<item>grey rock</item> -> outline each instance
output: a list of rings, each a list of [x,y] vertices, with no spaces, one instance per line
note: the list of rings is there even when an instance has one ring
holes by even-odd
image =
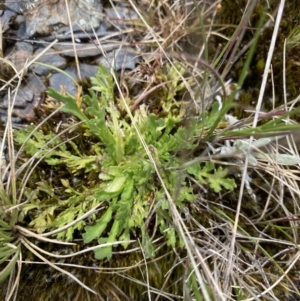
[[[108,31],[104,22],[102,22],[96,31],[91,32],[83,31],[80,27],[76,26],[78,25],[72,26],[72,30],[71,32],[70,27],[66,26],[61,27],[60,29],[50,35],[46,36],[43,37],[43,40],[49,42],[56,40],[56,39],[60,41],[72,40],[73,39],[73,37],[76,42],[88,41],[102,37],[112,35],[115,37],[120,36],[122,35],[122,31]]]
[[[3,32],[7,30],[8,29],[10,24],[16,17],[16,13],[9,10],[4,10],[4,11],[1,17],[2,29]]]
[[[24,39],[28,38],[28,36],[26,30],[26,24],[25,22],[21,22],[17,31],[17,37],[20,39]]]
[[[47,88],[47,86],[45,83],[45,79],[44,81],[43,77],[35,75],[36,74],[29,73],[27,77],[26,78],[25,84],[26,88],[33,92],[33,93],[36,99],[37,97],[40,102],[41,94],[45,92]]]
[[[7,112],[0,109],[0,120],[2,123],[6,123],[8,121]],[[13,125],[14,125],[22,122],[22,119],[18,117],[13,117],[11,118]],[[16,127],[15,125],[14,128]]]
[[[7,9],[18,14],[22,13],[21,12],[20,7],[20,2],[15,0],[6,0],[5,3],[5,5],[6,9]]]
[[[56,51],[52,49],[48,49],[36,62],[30,66],[30,70],[39,75],[45,75],[51,71],[53,70],[53,68],[45,66],[43,66],[38,64],[39,62],[54,67],[61,69],[63,69],[66,67],[67,63],[66,59],[60,56]],[[41,53],[41,52],[45,50],[40,48],[34,52],[34,56],[35,56]]]
[[[62,73],[56,73],[52,75],[49,79],[49,86],[50,86],[59,91],[61,91],[61,88],[65,88],[69,94],[74,95],[78,92],[77,91],[76,84],[73,82],[78,80],[77,70],[75,66],[70,66],[63,71],[68,74],[73,80],[69,78],[69,77]],[[97,74],[98,68],[97,66],[86,64],[80,64],[80,70],[81,76],[82,78],[95,76]]]
[[[14,67],[17,71],[21,71],[32,58],[33,50],[33,46],[27,43],[23,42],[17,42],[13,48],[6,49],[5,54],[6,57],[9,58],[10,62],[12,63]],[[27,71],[26,68],[24,73],[25,75]]]
[[[65,88],[68,93],[72,95],[75,95],[77,91],[76,86],[72,80],[64,74],[60,73],[54,73],[56,74],[52,74],[49,79],[49,86],[52,87],[58,91],[60,91]],[[70,76],[75,79],[76,77],[76,73],[69,70],[69,68],[63,71],[65,72]]]
[[[98,71],[98,67],[96,65],[82,64],[80,66],[81,77],[83,78],[88,77],[88,78],[92,77],[96,75]],[[73,68],[75,68],[74,66]]]
[[[32,58],[32,53],[29,48],[24,49],[26,50],[21,49],[17,50],[18,49],[13,49],[10,53],[9,55],[11,63],[13,63],[17,71],[21,71],[24,67],[27,61],[31,60]]]
[[[54,49],[58,51],[59,54],[70,57],[75,57],[75,53],[74,48],[75,45],[76,53],[77,57],[89,57],[96,56],[100,54],[108,52],[116,48],[120,48],[120,44],[112,43],[104,43],[100,46],[93,43],[77,43],[73,44],[72,42],[62,42],[60,43],[56,43],[53,47]]]
[[[131,24],[133,20],[139,20],[137,13],[133,10],[125,6],[117,6],[113,8],[105,8],[104,11],[106,17],[103,21],[104,25],[106,29],[123,29],[127,27],[131,27],[133,25]]]
[[[14,93],[18,93],[15,96],[13,92],[10,96],[10,103],[13,99],[15,100],[13,109],[12,114],[15,118],[12,122],[17,123],[21,121],[21,120],[32,121],[36,119],[35,110],[40,104],[40,97],[36,97],[33,92],[29,87],[24,87],[19,89]],[[7,120],[7,110],[9,103],[9,98],[7,94],[0,102],[0,119],[3,121]]]
[[[26,34],[30,37],[36,34],[44,35],[48,35],[62,27],[69,26],[68,12],[65,4],[65,0],[28,0],[21,3],[21,8],[26,19]],[[98,28],[102,19],[102,5],[100,0],[69,0],[68,3],[70,18],[72,22],[71,26],[77,25],[85,31],[91,31]]]
[[[34,95],[32,91],[31,91],[27,88],[22,88],[17,91],[17,95],[10,95],[10,105],[12,105],[13,100],[15,97],[14,108],[25,108],[28,104],[28,102],[32,102],[34,97]],[[9,105],[9,98],[7,94],[2,101],[0,103],[0,108],[4,108],[7,109]]]
[[[135,68],[139,60],[137,54],[130,50],[125,48],[122,48],[108,53],[106,56],[102,56],[97,59],[96,62],[98,64],[102,64],[105,68],[109,69],[112,67],[115,71],[127,69],[131,70]]]
[[[30,43],[24,42],[18,42],[15,44],[15,48],[18,52],[20,50],[28,52],[30,55],[33,54],[34,49],[32,45]]]

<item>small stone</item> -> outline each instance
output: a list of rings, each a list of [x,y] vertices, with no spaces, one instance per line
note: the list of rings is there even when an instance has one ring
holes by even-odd
[[[2,32],[5,32],[8,28],[9,30],[10,23],[15,19],[17,15],[16,13],[9,10],[5,10],[3,13],[3,15],[1,17],[2,28]]]
[[[24,39],[28,38],[28,36],[26,30],[26,24],[25,22],[21,22],[17,31],[17,38],[22,39],[20,40]]]
[[[7,112],[0,109],[0,120],[2,123],[6,123],[8,119],[7,116]],[[21,118],[17,117],[11,117],[12,122],[13,124],[17,123],[21,123],[22,122]]]
[[[66,59],[59,55],[56,51],[52,49],[48,49],[35,63],[30,66],[30,70],[35,73],[39,75],[45,75],[51,71],[55,71],[51,66],[61,69],[63,69],[66,67],[67,63]],[[36,56],[45,50],[40,48],[34,52],[34,56]],[[39,62],[45,64],[49,65],[51,67],[43,66],[38,64]]]
[[[80,70],[82,79],[83,78],[87,77],[88,78],[92,77],[96,75],[98,71],[98,67],[96,65],[84,64],[80,64]]]
[[[36,97],[40,97],[42,93],[43,93],[46,91],[47,87],[44,80],[43,81],[43,77],[35,75],[36,74],[29,73],[27,77],[26,78],[26,85],[25,87],[31,91],[32,91],[35,96]]]
[[[28,89],[24,88],[22,90],[22,88],[17,91],[17,96],[15,97],[14,108],[24,108],[27,106],[28,102],[32,102],[34,94]],[[9,99],[7,94],[2,101],[0,103],[0,108],[6,108],[7,110],[9,103]],[[10,95],[10,104],[11,106],[14,98],[14,94]]]
[[[17,71],[21,71],[25,66],[27,61],[29,61],[32,59],[32,55],[31,53],[24,50],[15,50],[9,56],[11,63],[13,64]]]
[[[21,12],[20,7],[20,2],[15,0],[6,0],[5,3],[5,7],[9,10],[18,14],[22,13]]]
[[[15,98],[14,106],[12,112],[13,116],[23,120],[32,121],[36,118],[34,110],[36,108],[40,105],[40,97],[36,97],[33,93],[28,87],[18,89],[16,97],[13,93],[10,96],[10,105],[12,105],[12,100]],[[7,111],[9,103],[8,100],[8,94],[0,102],[0,120],[7,120]],[[18,122],[16,119],[14,122]]]
[[[50,86],[59,91],[61,91],[62,87],[66,88],[67,92],[71,95],[75,95],[77,92],[77,88],[74,82],[68,77],[64,74],[60,73],[54,73],[49,79],[49,86]],[[83,78],[87,77],[89,78],[96,75],[98,71],[98,67],[94,65],[84,64],[80,64],[80,69],[81,77]],[[78,80],[77,70],[75,66],[70,66],[63,71],[67,73],[67,74],[71,76],[74,80]]]
[[[33,101],[27,105],[24,109],[19,109],[17,108],[13,110],[13,115],[23,120],[30,121],[34,121],[36,118],[35,109],[39,107],[40,103],[40,99],[34,97]]]
[[[67,92],[72,95],[75,95],[77,92],[76,86],[72,80],[64,74],[60,73],[54,73],[56,74],[52,74],[49,79],[49,85],[58,91],[61,91],[61,88],[66,88]],[[76,73],[74,69],[70,67],[69,67],[63,71],[72,77],[72,78],[76,79]]]
[[[24,42],[18,42],[15,44],[15,48],[17,51],[21,51],[20,50],[28,52],[31,56],[32,54],[34,49],[32,45],[30,43]]]
[[[102,64],[105,68],[109,69],[112,67],[116,71],[120,70],[124,70],[126,69],[131,70],[135,68],[139,60],[137,54],[127,49],[123,48],[122,48],[108,53],[106,56],[102,56],[96,60],[97,65],[98,64]]]

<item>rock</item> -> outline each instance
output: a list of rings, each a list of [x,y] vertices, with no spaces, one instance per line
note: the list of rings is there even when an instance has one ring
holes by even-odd
[[[11,24],[16,17],[18,15],[14,12],[9,10],[5,10],[2,15],[1,18],[2,28],[2,32],[4,32],[9,29],[10,22]]]
[[[35,97],[32,91],[26,87],[24,88],[17,89],[17,93],[16,97],[13,93],[10,95],[10,103],[15,99],[15,101],[12,115],[18,118],[14,118],[12,122],[17,123],[22,120],[33,121],[36,117],[34,109],[38,107],[40,103],[40,97]],[[1,121],[7,121],[7,110],[9,102],[8,101],[8,95],[6,95],[4,99],[0,102],[0,117]]]
[[[25,42],[17,42],[15,45],[15,49],[18,51],[23,50],[21,51],[25,51],[29,53],[30,53],[31,56],[34,50],[33,46],[29,43]]]
[[[54,50],[50,48],[38,59],[35,63],[30,66],[30,70],[39,75],[45,75],[51,71],[55,71],[53,68],[45,66],[39,65],[38,62],[54,67],[61,69],[63,69],[66,67],[67,63],[66,59],[58,54],[57,51]],[[45,50],[41,48],[39,48],[34,52],[34,56],[36,56]]]
[[[96,65],[84,64],[80,64],[80,70],[82,79],[83,78],[87,77],[88,78],[92,77],[96,75],[98,71],[98,67]],[[74,67],[75,69],[75,66]]]
[[[10,104],[11,106],[14,98],[15,96],[14,108],[25,108],[28,104],[28,103],[33,101],[34,95],[32,91],[31,91],[27,88],[22,88],[17,91],[17,95],[16,96],[13,94],[10,95]],[[8,94],[7,94],[0,104],[0,108],[5,108],[7,109],[9,105],[9,99]]]
[[[22,1],[21,8],[26,19],[26,32],[29,38],[30,37],[36,34],[43,35],[48,35],[60,28],[64,26],[69,26],[68,12],[65,4],[65,0],[28,0],[26,1]],[[98,28],[102,19],[102,5],[100,0],[90,0],[80,1],[70,0],[68,3],[70,18],[72,22],[72,26],[78,25],[81,28],[86,31],[91,31]]]
[[[28,67],[28,72],[22,81],[22,85],[17,94],[13,111],[14,122],[25,120],[30,121],[35,119],[35,109],[42,101],[43,94],[49,85],[60,91],[63,86],[72,96],[78,92],[76,83],[78,79],[77,70],[71,61],[75,55],[71,32],[75,38],[76,51],[79,58],[84,58],[84,62],[90,62],[94,65],[80,63],[81,78],[90,77],[97,75],[99,63],[110,69],[112,65],[114,70],[129,69],[135,69],[139,57],[136,53],[131,43],[124,39],[125,34],[123,29],[130,28],[133,20],[139,18],[135,12],[124,5],[116,5],[113,9],[105,8],[106,17],[103,21],[103,9],[101,0],[68,0],[69,11],[71,19],[71,26],[69,23],[65,0],[5,0],[5,8],[2,13],[2,20],[9,29],[6,33],[7,37],[25,39],[30,41],[15,43],[12,50],[7,49],[5,55],[14,65],[17,71],[22,70],[26,62],[40,54],[49,45],[48,41],[60,40],[39,58],[37,61],[64,70],[64,72],[53,72],[53,68],[34,64]],[[7,120],[8,96],[4,90],[0,96],[0,120]],[[111,37],[99,45],[97,43],[101,36]],[[11,101],[15,96],[11,94]],[[10,25],[12,21],[14,26]]]
[[[61,91],[61,88],[65,87],[68,93],[72,95],[74,95],[77,93],[77,89],[76,85],[74,81],[77,81],[78,79],[77,71],[76,66],[70,66],[65,69],[64,72],[68,74],[71,77],[69,77],[62,73],[56,73],[52,75],[49,79],[49,86],[50,86],[59,91]],[[98,71],[98,67],[94,65],[84,64],[80,64],[80,68],[81,78],[90,77],[95,76],[96,75]]]
[[[45,92],[47,88],[47,86],[45,83],[45,82],[41,76],[36,76],[35,74],[29,73],[27,77],[26,78],[26,83],[25,81],[26,87],[26,88],[33,92],[35,98],[39,98],[38,99],[40,102],[41,94]]]
[[[23,22],[21,22],[17,31],[17,38],[21,39],[25,39],[28,38],[26,31],[26,25],[25,21]]]
[[[132,24],[133,20],[139,20],[137,13],[133,10],[125,6],[116,6],[118,7],[110,8],[105,8],[104,11],[106,17],[103,21],[104,25],[106,29],[123,29],[127,27],[132,27]]]
[[[67,76],[65,74],[59,73],[54,73],[56,74],[52,74],[49,79],[49,86],[52,87],[58,91],[62,91],[62,89],[66,89],[67,92],[71,95],[75,95],[77,92],[76,86],[74,82]],[[75,80],[76,80],[76,72],[75,74],[74,70],[70,70],[70,67],[63,71],[66,72],[69,76]]]
[[[75,57],[75,55],[74,46],[75,46],[77,57],[90,57],[105,53],[110,51],[116,48],[119,48],[121,45],[117,43],[105,43],[101,44],[101,46],[96,45],[96,40],[95,43],[77,43],[73,44],[72,42],[64,42],[56,43],[53,47],[54,49],[58,51],[59,54],[70,57]],[[129,44],[124,43],[124,46]]]
[[[112,67],[115,71],[127,69],[131,70],[135,68],[139,60],[137,54],[130,50],[125,48],[121,48],[110,52],[104,56],[99,57],[95,62],[98,64],[102,64],[105,68],[109,69]]]
[[[5,3],[6,10],[9,10],[18,14],[22,13],[21,12],[20,7],[20,2],[15,0],[6,0]]]
[[[0,120],[2,123],[6,123],[8,118],[7,117],[7,111],[0,109]],[[14,125],[22,122],[21,118],[17,117],[13,117],[11,118],[13,125],[14,123]]]
[[[22,120],[30,121],[34,121],[36,118],[35,109],[39,107],[40,104],[39,99],[34,98],[34,102],[33,100],[32,102],[27,104],[27,105],[24,109],[20,109],[16,108],[13,110],[13,115],[21,119]]]
[[[32,50],[31,52],[29,47],[27,48],[20,48],[19,50],[17,49],[12,50],[12,51],[8,56],[12,64],[13,64],[17,71],[21,71],[24,67],[27,61],[30,61],[32,58]]]

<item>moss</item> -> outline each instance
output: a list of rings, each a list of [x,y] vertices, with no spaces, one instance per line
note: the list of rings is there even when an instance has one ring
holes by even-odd
[[[87,292],[69,277],[60,273],[49,266],[32,264],[25,264],[23,267],[17,301],[33,300],[31,301],[74,300],[83,301],[88,299],[92,301],[105,300],[126,300],[128,297],[133,300],[148,300],[147,288],[141,283],[145,283],[148,276],[150,287],[178,297],[183,294],[185,261],[178,263],[177,255],[170,248],[166,246],[161,246],[156,258],[152,260],[145,261],[142,253],[134,251],[129,253],[125,256],[122,254],[114,256],[114,259],[108,262],[102,261],[103,262],[95,261],[92,253],[72,258],[55,261],[61,264],[72,264],[90,266],[90,269],[82,269],[74,267],[67,267],[66,270],[97,292],[98,296]],[[71,248],[58,248],[52,245],[46,244],[38,245],[50,253],[66,255],[75,251]],[[6,283],[0,285],[0,295],[3,300],[5,291]],[[26,258],[26,253],[24,259],[38,262],[39,258]],[[166,276],[171,271],[172,275],[166,283]],[[185,253],[178,250],[178,254],[184,258]],[[163,297],[158,300],[164,300]],[[97,268],[98,271],[92,270]],[[111,269],[115,269],[113,273]]]

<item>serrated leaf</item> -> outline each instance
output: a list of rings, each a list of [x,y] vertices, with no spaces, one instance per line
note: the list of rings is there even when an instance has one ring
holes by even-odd
[[[172,247],[173,248],[175,247],[176,241],[176,237],[175,230],[174,228],[170,228],[164,233],[166,233],[167,241],[167,245]]]
[[[198,176],[200,172],[200,164],[198,163],[194,163],[196,164],[189,165],[187,169],[187,171],[188,173],[197,177],[198,177]]]
[[[214,174],[211,175],[208,179],[210,186],[216,192],[220,192],[222,188],[222,186],[226,188],[227,187],[231,188],[229,189],[231,190],[236,187],[235,184],[234,180],[224,178],[227,174],[227,169],[223,169],[222,167],[219,167]]]
[[[234,180],[234,179],[227,178],[223,178],[221,182],[221,184],[224,188],[228,190],[233,191],[237,186]]]
[[[84,113],[80,110],[74,98],[75,97],[73,97],[69,95],[64,95],[55,90],[54,88],[50,87],[47,92],[49,96],[50,96],[57,100],[62,102],[66,106],[63,106],[61,110],[64,112],[73,114],[75,116],[81,120],[87,122],[88,120]]]
[[[57,205],[53,206],[51,206],[47,208],[43,208],[43,212],[30,222],[29,226],[30,226],[34,227],[37,231],[37,233],[43,233],[47,228],[49,226],[52,224],[54,216],[54,211],[57,207]]]
[[[101,97],[104,98],[104,102],[105,101],[104,105],[107,105],[107,101],[112,100],[113,100],[114,92],[113,94],[114,88],[114,81],[112,76],[108,70],[102,65],[100,65],[96,76],[91,78],[91,81],[93,85],[92,90],[101,92]]]
[[[106,211],[101,218],[97,220],[95,225],[91,226],[86,226],[85,229],[86,232],[82,234],[82,236],[84,240],[85,243],[88,243],[95,239],[99,238],[103,232],[106,228],[108,223],[111,221],[113,212],[112,206],[110,206]]]
[[[118,232],[120,224],[119,221],[115,220],[112,227],[110,231],[109,237],[106,239],[102,239],[101,237],[98,241],[99,244],[103,243],[104,241],[108,243],[109,242],[115,242]],[[109,260],[111,259],[112,255],[112,246],[105,246],[107,247],[96,249],[95,252],[95,258],[99,260],[106,258]]]
[[[36,183],[37,186],[39,191],[42,191],[49,195],[49,196],[54,197],[54,193],[53,188],[48,182],[44,181],[41,181]]]
[[[99,137],[104,144],[108,147],[108,146],[112,147],[115,143],[115,139],[112,133],[111,132],[110,128],[109,128],[105,119],[105,114],[106,116],[105,109],[103,108],[101,108],[102,115],[101,119],[93,119],[88,122],[89,129],[90,129],[92,133],[93,133],[98,137]],[[91,114],[92,114],[91,110],[90,113]]]
[[[57,159],[59,158],[47,158],[46,157],[45,162],[51,166],[54,166],[62,163],[62,159],[61,158]]]
[[[207,173],[213,171],[215,167],[213,163],[214,162],[209,161],[207,162],[206,162],[204,167],[203,170],[203,171]]]

